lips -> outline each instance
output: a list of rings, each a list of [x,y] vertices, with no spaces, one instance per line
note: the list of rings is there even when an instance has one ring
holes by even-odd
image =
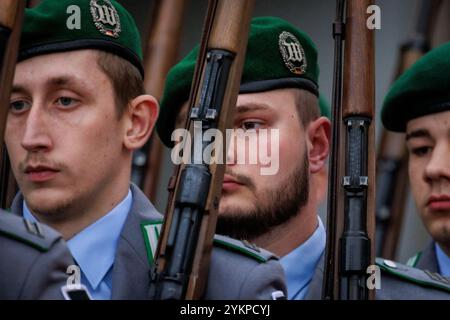
[[[436,211],[450,211],[450,195],[431,195],[427,203],[427,205],[431,210]]]
[[[239,182],[228,174],[225,174],[222,187],[223,191],[232,191],[237,189],[241,186],[243,185],[243,184]]]
[[[27,179],[32,182],[42,182],[50,180],[59,172],[59,170],[51,167],[41,165],[37,165],[33,166],[30,165],[25,168],[24,172]]]

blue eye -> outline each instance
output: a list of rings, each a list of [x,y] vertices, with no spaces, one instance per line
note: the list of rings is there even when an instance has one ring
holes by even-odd
[[[61,105],[67,107],[67,106],[71,106],[75,101],[75,100],[69,97],[61,97],[57,99],[57,102]]]
[[[18,113],[28,109],[31,107],[31,103],[27,101],[21,100],[17,100],[19,101],[14,101],[10,103],[10,109],[13,113],[14,112]]]

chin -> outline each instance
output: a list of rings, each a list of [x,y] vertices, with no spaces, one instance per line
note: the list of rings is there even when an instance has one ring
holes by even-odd
[[[256,202],[253,197],[249,197],[249,195],[234,194],[232,195],[222,195],[220,202],[219,208],[219,212],[227,212],[231,211],[234,212],[236,211],[241,212],[254,211],[256,208],[254,204]]]
[[[438,242],[445,243],[450,243],[450,217],[442,219],[437,219],[431,223],[428,229],[431,236],[432,236],[433,240]]]
[[[29,208],[34,212],[42,214],[46,213],[50,213],[59,211],[63,208],[67,208],[70,203],[72,202],[66,192],[62,192],[59,190],[33,190],[27,194],[23,194]]]
[[[223,206],[221,202],[219,209],[219,215],[225,216],[229,216],[244,215],[248,212],[254,212],[255,208],[251,205],[240,204],[236,203],[230,204],[224,204]]]

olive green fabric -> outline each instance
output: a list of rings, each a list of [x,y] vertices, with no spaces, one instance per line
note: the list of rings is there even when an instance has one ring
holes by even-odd
[[[284,88],[299,88],[307,90],[318,96],[318,81],[319,69],[317,61],[317,48],[309,36],[283,19],[272,17],[258,17],[252,19],[246,56],[240,88],[240,93],[252,93]],[[188,100],[199,48],[197,45],[192,51],[170,70],[166,80],[159,118],[157,124],[157,130],[162,141],[168,146],[172,145],[171,138],[176,116],[182,104]]]
[[[387,129],[398,132],[402,132],[406,131],[407,122],[412,119],[434,113],[450,110],[450,43],[447,43],[435,49],[425,55],[406,71],[392,86],[385,99],[382,110],[381,116],[383,124]]]
[[[319,104],[320,112],[321,116],[324,116],[328,118],[329,119],[331,119],[331,106],[322,94],[320,94],[319,97]]]
[[[113,0],[43,0],[39,5],[31,9],[26,9],[20,46],[19,61],[43,54],[81,49],[98,49],[114,53],[126,59],[136,66],[143,76],[141,39],[138,30],[132,17],[120,4]]]

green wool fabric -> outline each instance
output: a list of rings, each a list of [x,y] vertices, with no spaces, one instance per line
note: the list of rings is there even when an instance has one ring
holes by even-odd
[[[425,55],[412,66],[393,84],[384,101],[381,113],[381,117],[383,124],[387,129],[398,132],[405,132],[408,121],[422,116],[445,111],[450,110],[450,42],[434,49]]]
[[[131,15],[117,2],[113,0],[43,0],[39,5],[31,9],[26,9],[20,46],[19,57],[20,61],[39,55],[82,49],[97,49],[107,51],[118,55],[134,64],[143,76],[142,50],[139,32]]]
[[[283,19],[272,17],[258,17],[252,19],[246,55],[240,89],[240,93],[252,93],[285,88],[298,88],[307,90],[318,96],[318,83],[319,69],[317,61],[317,48],[309,36]],[[199,49],[197,45],[192,51],[170,70],[166,80],[164,92],[161,102],[160,115],[157,124],[157,130],[162,141],[168,146],[172,146],[171,137],[177,114],[182,104],[188,100]]]

